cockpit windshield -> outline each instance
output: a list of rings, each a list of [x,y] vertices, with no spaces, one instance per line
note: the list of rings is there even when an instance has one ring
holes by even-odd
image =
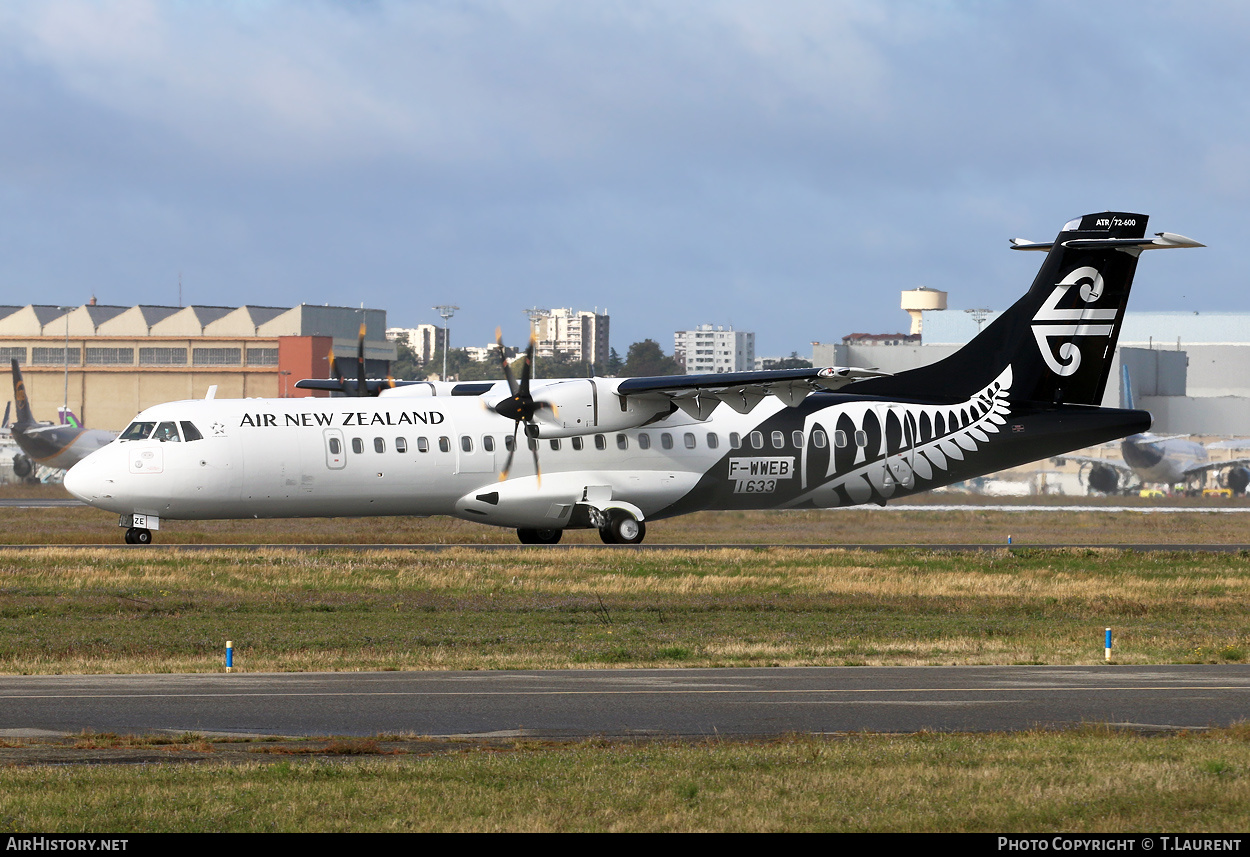
[[[158,425],[152,438],[161,442],[181,442],[177,427],[175,423],[171,421],[169,422],[163,422]]]
[[[141,421],[135,421],[120,435],[120,440],[141,440],[150,439],[162,442],[188,442],[202,440],[203,436],[193,423],[186,421],[147,422]],[[181,428],[181,437],[179,431],[179,424]]]
[[[120,436],[119,440],[143,440],[150,436],[157,423],[154,422],[142,422],[136,421],[129,425],[125,431]]]

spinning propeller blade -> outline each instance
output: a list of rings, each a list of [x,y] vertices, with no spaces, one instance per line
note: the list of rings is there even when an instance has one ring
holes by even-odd
[[[558,414],[556,406],[548,402],[534,400],[530,391],[535,343],[533,332],[525,351],[520,380],[516,379],[507,360],[501,330],[497,328],[497,341],[502,369],[511,395],[494,406],[495,413],[513,420],[515,424],[512,446],[500,475],[500,481],[507,479],[515,453],[517,436],[522,424],[525,425],[525,436],[528,442],[532,441],[531,452],[533,453],[536,478],[541,486],[541,472],[536,441],[540,430],[534,416],[540,411],[550,412],[554,416]]]

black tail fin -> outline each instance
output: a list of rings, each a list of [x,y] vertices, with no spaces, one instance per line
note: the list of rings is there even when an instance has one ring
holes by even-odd
[[[22,375],[16,358],[11,359],[14,390],[14,396],[16,407],[16,420],[13,425],[18,428],[36,424],[28,400]]]
[[[1181,236],[1165,233],[1146,238],[1146,215],[1108,212],[1087,215],[1067,223],[1054,242],[1043,244],[1013,240],[1014,249],[1049,251],[1029,292],[959,351],[942,361],[882,379],[857,383],[854,392],[960,400],[991,383],[1006,367],[1011,366],[1011,395],[1014,400],[1097,405],[1102,400],[1140,252],[1145,249],[1204,246]]]

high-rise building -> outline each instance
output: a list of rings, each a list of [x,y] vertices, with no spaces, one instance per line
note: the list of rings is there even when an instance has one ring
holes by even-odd
[[[551,358],[557,353],[567,354],[575,361],[598,365],[606,364],[609,354],[609,316],[605,313],[600,314],[597,309],[590,311],[577,311],[567,308],[532,311],[537,356]]]
[[[419,366],[427,363],[432,359],[435,353],[442,349],[445,330],[443,326],[431,324],[420,324],[413,328],[387,328],[386,337],[390,341],[404,340],[416,354]]]
[[[754,332],[734,331],[732,326],[727,327],[704,324],[691,330],[677,331],[674,336],[674,356],[678,363],[684,366],[686,374],[708,374],[751,370],[754,366]]]

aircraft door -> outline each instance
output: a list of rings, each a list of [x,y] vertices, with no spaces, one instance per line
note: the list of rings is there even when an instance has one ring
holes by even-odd
[[[344,468],[346,460],[346,450],[342,432],[338,429],[326,429],[324,433],[325,459],[327,468],[334,470],[339,470]]]
[[[910,490],[915,486],[914,463],[917,428],[915,417],[905,407],[898,405],[878,405],[876,409],[882,428],[881,442],[884,465],[883,484],[889,490],[896,486]]]

